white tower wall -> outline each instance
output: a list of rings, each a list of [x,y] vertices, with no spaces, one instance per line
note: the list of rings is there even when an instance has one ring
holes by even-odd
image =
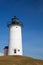
[[[10,28],[10,37],[9,44],[8,55],[22,55],[23,54],[22,51],[22,35],[21,26],[19,25],[11,25]]]

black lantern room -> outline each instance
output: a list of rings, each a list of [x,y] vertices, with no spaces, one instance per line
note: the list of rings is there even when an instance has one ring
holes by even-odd
[[[9,26],[7,27],[13,26],[11,25],[16,25],[23,26],[19,21],[19,20],[15,15],[14,18],[11,19],[11,23],[7,25]]]

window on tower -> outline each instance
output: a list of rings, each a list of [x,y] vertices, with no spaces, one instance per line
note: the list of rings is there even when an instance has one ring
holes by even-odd
[[[16,49],[14,49],[14,53],[16,53]]]
[[[17,28],[17,27],[16,26],[16,28]]]
[[[21,49],[18,49],[18,53],[20,50]]]

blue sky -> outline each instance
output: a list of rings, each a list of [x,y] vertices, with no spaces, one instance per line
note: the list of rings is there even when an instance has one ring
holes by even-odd
[[[34,58],[38,58],[43,59],[43,0],[0,0],[0,51],[2,54],[4,46],[8,45],[9,39],[9,30],[7,26],[7,24],[11,22],[11,18],[15,16],[15,15],[19,18],[20,22],[24,23],[22,24],[24,25],[22,31],[23,29],[23,49],[24,55],[29,56]]]

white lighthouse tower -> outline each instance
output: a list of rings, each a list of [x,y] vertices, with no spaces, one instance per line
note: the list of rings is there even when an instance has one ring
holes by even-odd
[[[22,24],[19,23],[19,20],[15,15],[14,18],[12,18],[11,24],[8,24],[8,26],[10,29],[10,33],[9,46],[8,51],[8,55],[23,55],[22,46],[22,31],[21,27],[22,29]]]

